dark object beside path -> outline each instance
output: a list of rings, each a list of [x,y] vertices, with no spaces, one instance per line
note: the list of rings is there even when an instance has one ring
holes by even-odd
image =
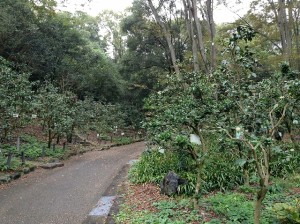
[[[178,193],[178,186],[181,185],[186,184],[187,182],[186,180],[179,177],[175,172],[171,171],[164,177],[164,178],[160,184],[161,193],[166,195],[171,196]]]

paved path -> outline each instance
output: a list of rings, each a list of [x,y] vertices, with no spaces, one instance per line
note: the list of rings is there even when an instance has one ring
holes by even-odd
[[[40,169],[11,184],[0,189],[0,224],[78,224],[83,222],[109,186],[114,178],[120,171],[130,160],[138,158],[141,152],[146,148],[143,142],[125,146],[117,147],[104,151],[95,151],[87,153],[79,157],[74,157],[67,161],[63,167],[52,170],[44,170]]]

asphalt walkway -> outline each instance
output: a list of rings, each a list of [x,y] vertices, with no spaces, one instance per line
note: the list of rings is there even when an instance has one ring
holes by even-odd
[[[0,224],[78,224],[82,223],[110,185],[116,176],[129,161],[138,158],[141,153],[145,148],[145,144],[141,142],[125,146],[115,147],[105,151],[93,151],[80,156],[76,156],[65,162],[65,166],[51,170],[44,170],[40,169],[6,186],[0,188]]]

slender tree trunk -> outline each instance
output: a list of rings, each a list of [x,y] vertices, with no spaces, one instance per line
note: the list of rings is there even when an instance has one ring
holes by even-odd
[[[194,208],[195,210],[199,208],[198,204],[198,200],[201,187],[202,177],[202,173],[203,169],[204,161],[197,164],[197,176],[195,190],[193,202],[194,204]]]
[[[154,15],[156,21],[160,26],[163,32],[165,38],[167,42],[171,57],[172,62],[175,72],[178,76],[180,76],[180,72],[179,68],[177,64],[176,56],[174,47],[172,43],[171,35],[168,29],[167,30],[167,25],[163,23],[159,15],[152,2],[152,0],[148,0],[148,2],[152,12]]]
[[[56,144],[59,144],[60,140],[60,134],[58,134],[56,140]]]
[[[195,130],[195,132],[200,138],[202,145],[201,143],[202,152],[202,156],[200,159],[196,152],[195,154],[196,155],[197,171],[197,177],[195,189],[194,200],[194,209],[198,209],[198,200],[201,187],[202,177],[203,173],[203,169],[206,159],[206,154],[208,150],[206,146],[205,140],[202,135],[199,129],[197,130]]]
[[[200,70],[198,54],[197,48],[196,37],[194,33],[194,27],[193,23],[192,14],[185,0],[182,0],[184,6],[185,14],[185,18],[187,30],[192,47],[193,61],[194,72],[199,72]]]
[[[207,72],[209,71],[208,67],[206,54],[204,45],[202,29],[199,18],[198,19],[197,5],[197,1],[195,0],[191,0],[192,3],[191,7],[194,19],[195,25],[196,23],[196,27],[197,33],[198,43],[200,54],[204,64],[205,71]]]
[[[287,43],[288,47],[289,59],[291,65],[294,69],[296,66],[297,60],[295,60],[293,52],[293,26],[294,22],[293,13],[293,4],[291,0],[287,0],[288,14],[287,32]]]
[[[52,138],[52,132],[49,126],[48,135],[48,148],[50,149],[51,148]]]
[[[295,61],[297,65],[296,68],[297,66],[298,71],[300,71],[300,2],[296,2],[294,7],[295,9],[292,16],[293,16],[294,19],[293,26],[294,39],[296,48],[296,57]]]
[[[295,33],[296,49],[297,55],[296,53],[297,57],[296,55],[297,59],[297,68],[299,72],[300,70],[300,41],[299,34],[300,36],[299,28],[300,24],[298,25],[297,26],[295,30],[296,31]]]
[[[211,50],[211,72],[213,72],[216,68],[216,49],[215,42],[214,44],[216,31],[214,20],[213,17],[213,0],[207,0],[206,3],[207,11],[207,15],[209,27],[210,32]]]

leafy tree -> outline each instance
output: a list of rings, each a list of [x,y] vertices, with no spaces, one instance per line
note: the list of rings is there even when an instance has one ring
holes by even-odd
[[[1,124],[0,128],[3,129],[2,137],[6,138],[9,134],[13,134],[17,129],[26,124],[31,116],[31,107],[33,98],[33,94],[31,89],[33,84],[29,82],[28,77],[29,79],[30,74],[26,73],[20,73],[16,71],[14,66],[6,60],[0,56],[0,97],[0,115],[1,113],[0,124]]]
[[[149,110],[150,116],[146,126],[151,137],[159,144],[167,143],[166,147],[176,146],[180,151],[188,153],[194,161],[195,165],[195,173],[197,177],[195,189],[195,207],[197,207],[197,198],[199,197],[201,186],[203,179],[204,165],[210,153],[209,140],[210,133],[217,128],[218,120],[217,115],[222,112],[223,103],[217,99],[215,94],[217,86],[206,76],[195,73],[190,74],[183,74],[184,82],[174,77],[170,77],[164,89],[152,95],[146,102],[146,108]],[[199,140],[196,145],[188,139],[191,134],[198,136]]]
[[[232,139],[236,139],[242,143],[251,152],[259,179],[260,189],[257,193],[257,197],[255,207],[255,213],[254,217],[255,223],[259,223],[261,214],[262,202],[267,194],[272,170],[271,166],[273,151],[277,145],[276,139],[282,140],[282,129],[285,120],[289,120],[288,115],[289,111],[293,111],[298,101],[298,97],[291,93],[291,89],[299,85],[299,81],[290,77],[286,74],[275,74],[268,78],[257,79],[254,68],[258,64],[254,57],[254,53],[250,51],[247,43],[252,41],[255,36],[254,30],[250,27],[239,26],[231,36],[228,49],[231,54],[232,61],[228,61],[224,62],[223,71],[230,81],[227,85],[227,91],[221,95],[228,96],[233,106],[229,109],[230,113],[226,114],[227,119],[224,120],[223,127],[230,127],[235,126],[237,130],[234,137],[232,131],[227,128],[226,133]],[[249,153],[246,151],[247,158],[243,158],[245,165],[249,160]],[[241,47],[240,42],[244,42],[245,46]],[[222,85],[225,87],[223,81]]]
[[[38,115],[41,120],[48,137],[48,148],[50,148],[53,139],[58,138],[65,133],[70,133],[75,117],[74,105],[76,101],[76,97],[72,94],[67,92],[63,93],[59,93],[59,89],[48,83],[44,88],[40,89],[37,98],[38,101],[36,109],[38,111]]]

